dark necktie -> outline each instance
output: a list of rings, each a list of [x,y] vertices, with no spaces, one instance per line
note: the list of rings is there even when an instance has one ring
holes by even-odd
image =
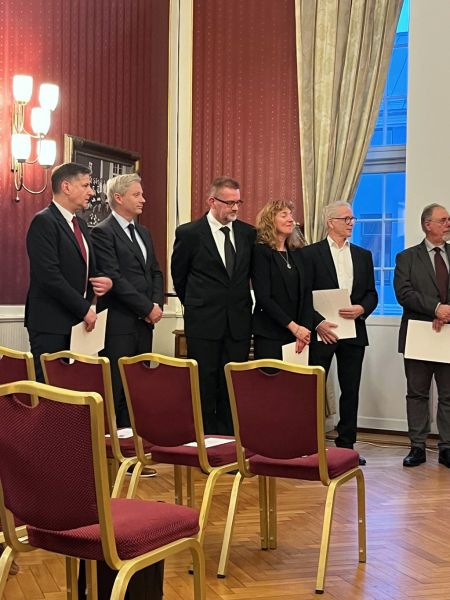
[[[434,261],[436,277],[437,286],[438,286],[441,303],[447,303],[447,299],[449,280],[449,275],[447,267],[443,258],[441,254],[442,250],[438,247],[433,248],[435,254]]]
[[[145,262],[145,258],[143,254],[142,250],[136,238],[135,229],[135,225],[131,222],[128,226],[132,241],[137,250],[138,250],[139,254]]]
[[[85,263],[87,263],[87,254],[82,233],[76,216],[74,216],[72,220],[75,238],[76,238],[77,242]]]
[[[233,273],[235,262],[236,252],[230,238],[230,228],[225,226],[219,230],[224,234],[225,238],[224,247],[225,263],[226,269],[230,278],[231,278]]]

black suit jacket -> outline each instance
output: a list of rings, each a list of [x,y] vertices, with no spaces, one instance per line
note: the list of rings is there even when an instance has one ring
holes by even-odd
[[[49,206],[35,215],[29,227],[26,242],[30,265],[30,282],[25,311],[25,326],[31,331],[69,335],[72,326],[82,321],[89,309],[93,295],[92,288],[88,281],[86,297],[84,297],[86,282],[86,265],[74,234],[67,222],[57,207],[52,202]],[[89,248],[89,277],[95,275],[96,269],[94,250],[89,238],[88,228],[84,221],[78,218],[78,223]]]
[[[238,220],[233,223],[234,236],[236,247],[236,260],[233,275],[230,279],[218,251],[206,215],[199,220],[182,225],[177,228],[171,264],[171,271],[175,289],[184,307],[185,336],[213,340],[221,339],[224,335],[228,324],[231,335],[235,340],[249,339],[251,334],[251,312],[250,279],[251,257],[255,239],[255,229],[250,225]]]
[[[378,296],[375,286],[373,262],[371,252],[356,245],[350,243],[350,249],[353,265],[353,285],[350,296],[351,303],[363,306],[365,313],[355,320],[356,338],[344,340],[346,343],[363,346],[368,345],[368,341],[365,320],[376,308],[378,301]],[[313,290],[335,289],[339,287],[337,275],[328,241],[327,239],[305,247],[301,251],[307,272]],[[325,318],[314,310],[314,329]]]
[[[409,319],[427,321],[432,321],[435,317],[435,311],[440,299],[435,272],[424,240],[423,241],[418,245],[407,249],[399,253],[396,258],[396,265],[394,277],[394,288],[398,302],[403,308],[403,314],[399,334],[398,352],[403,353],[405,349],[408,321]],[[450,245],[446,243],[446,252],[450,263]],[[450,299],[450,284],[449,286],[448,298]]]
[[[312,310],[312,298],[310,284],[306,277],[302,259],[299,249],[289,250],[289,258],[295,265],[298,278],[298,294],[294,292],[290,283],[289,272],[286,266],[280,258],[277,251],[264,244],[256,244],[253,254],[252,269],[252,281],[256,302],[253,317],[253,333],[260,336],[288,342],[295,338],[286,327],[292,320],[311,330],[313,317]]]
[[[109,292],[98,300],[98,310],[108,308],[107,334],[126,334],[134,332],[139,319],[143,319],[151,312],[154,302],[164,307],[163,276],[156,258],[150,233],[146,228],[140,225],[136,225],[136,229],[144,243],[147,251],[147,259],[145,263],[142,254],[125,232],[112,214],[90,231],[96,255],[98,269],[105,275],[111,278],[113,282],[113,286]]]

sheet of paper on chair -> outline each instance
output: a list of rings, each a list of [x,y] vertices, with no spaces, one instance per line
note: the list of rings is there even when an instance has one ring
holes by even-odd
[[[408,324],[404,358],[445,363],[450,363],[450,325],[443,325],[441,332],[435,332],[432,328],[432,323],[427,321],[409,320]]]
[[[108,309],[106,309],[97,314],[97,319],[94,330],[90,332],[86,331],[84,321],[72,327],[70,347],[70,351],[87,355],[95,355],[104,348],[105,342],[105,337]]]
[[[236,440],[234,438],[230,439],[226,439],[211,437],[209,438],[205,438],[205,447],[208,448],[233,442]],[[184,444],[184,446],[193,447],[197,447],[197,441],[196,443],[195,441],[190,443]]]
[[[282,346],[282,361],[302,365],[309,365],[309,347],[307,344],[304,348],[301,353],[295,353],[296,342],[291,342],[293,343],[286,344]]]
[[[348,339],[356,337],[355,321],[352,319],[345,319],[339,315],[339,309],[351,306],[350,295],[348,289],[331,289],[327,290],[315,290],[312,292],[314,309],[318,312],[328,321],[336,324],[338,326],[333,329],[339,339]],[[317,340],[322,341],[319,335]]]

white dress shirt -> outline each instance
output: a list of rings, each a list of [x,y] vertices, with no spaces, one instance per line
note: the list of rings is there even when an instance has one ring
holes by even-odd
[[[207,219],[216,245],[224,266],[226,266],[224,244],[225,246],[225,236],[221,229],[224,225],[220,223],[211,213],[211,210],[207,214]],[[230,239],[232,244],[234,248],[236,248],[233,227],[231,222],[226,225],[230,230]]]
[[[350,249],[350,244],[348,240],[345,241],[342,247],[339,247],[337,243],[329,236],[326,237],[329,244],[338,279],[339,289],[348,289],[349,293],[351,294],[353,286],[353,264]]]

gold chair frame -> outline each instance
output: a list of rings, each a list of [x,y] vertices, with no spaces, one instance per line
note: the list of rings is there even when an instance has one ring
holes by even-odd
[[[329,477],[326,455],[325,432],[325,370],[321,367],[296,365],[273,359],[263,359],[241,363],[228,363],[225,367],[225,373],[230,400],[235,433],[239,473],[233,485],[223,544],[219,564],[219,576],[225,576],[230,552],[230,543],[233,531],[236,507],[240,486],[244,478],[256,476],[249,471],[249,462],[245,457],[245,450],[241,442],[235,394],[231,376],[232,371],[245,371],[264,368],[272,368],[307,375],[317,375],[317,435],[320,482],[327,487],[315,592],[319,594],[323,593],[325,582],[335,498],[337,488],[355,477],[357,485],[358,547],[358,559],[361,564],[366,562],[365,484],[362,471],[358,466],[335,478]],[[277,543],[276,478],[259,476],[259,486],[261,549],[276,549]]]
[[[134,573],[164,559],[168,556],[187,549],[191,552],[194,568],[194,600],[205,600],[205,561],[202,547],[197,536],[180,539],[132,559],[122,560],[118,555],[112,522],[107,469],[106,448],[104,442],[105,431],[104,424],[103,401],[100,395],[96,393],[75,392],[43,384],[23,381],[0,386],[0,396],[21,393],[28,394],[71,405],[88,405],[90,410],[93,462],[97,503],[103,555],[108,566],[118,572],[111,594],[111,600],[123,600],[129,581]],[[2,596],[8,572],[14,558],[18,552],[36,549],[18,537],[14,524],[13,514],[5,507],[3,489],[0,481],[0,519],[4,525],[7,547],[0,559],[0,597]],[[77,575],[77,558],[66,555],[67,596],[69,600],[78,600]],[[88,598],[97,598],[96,561],[86,560]]]
[[[221,475],[238,469],[238,461],[218,467],[214,467],[210,465],[205,444],[200,397],[200,390],[197,360],[174,358],[154,353],[147,353],[132,357],[124,357],[119,359],[119,367],[125,392],[137,452],[138,460],[131,479],[127,497],[134,497],[138,485],[140,472],[145,465],[158,464],[145,454],[142,440],[137,434],[129,391],[123,365],[128,365],[143,361],[156,362],[164,365],[189,369],[192,405],[194,420],[195,434],[201,471],[208,476],[204,489],[199,518],[200,527],[199,540],[203,544],[206,526],[216,483]],[[187,506],[193,507],[195,503],[194,471],[195,467],[186,467]],[[183,503],[183,490],[182,469],[181,465],[174,465],[175,501],[178,505]],[[234,477],[233,492],[239,473]],[[230,502],[235,508],[236,504],[231,498]]]
[[[61,351],[54,353],[46,353],[42,354],[40,359],[46,383],[48,384],[48,376],[46,367],[46,363],[62,359],[75,360],[82,363],[89,364],[101,365],[102,375],[105,391],[105,395],[103,399],[105,405],[112,450],[114,459],[108,459],[110,480],[112,483],[112,491],[111,495],[113,498],[120,497],[126,477],[127,472],[129,468],[137,463],[137,456],[125,458],[122,453],[118,436],[117,431],[116,419],[113,396],[111,376],[109,359],[105,357],[99,357],[91,356],[75,353],[68,351]]]

